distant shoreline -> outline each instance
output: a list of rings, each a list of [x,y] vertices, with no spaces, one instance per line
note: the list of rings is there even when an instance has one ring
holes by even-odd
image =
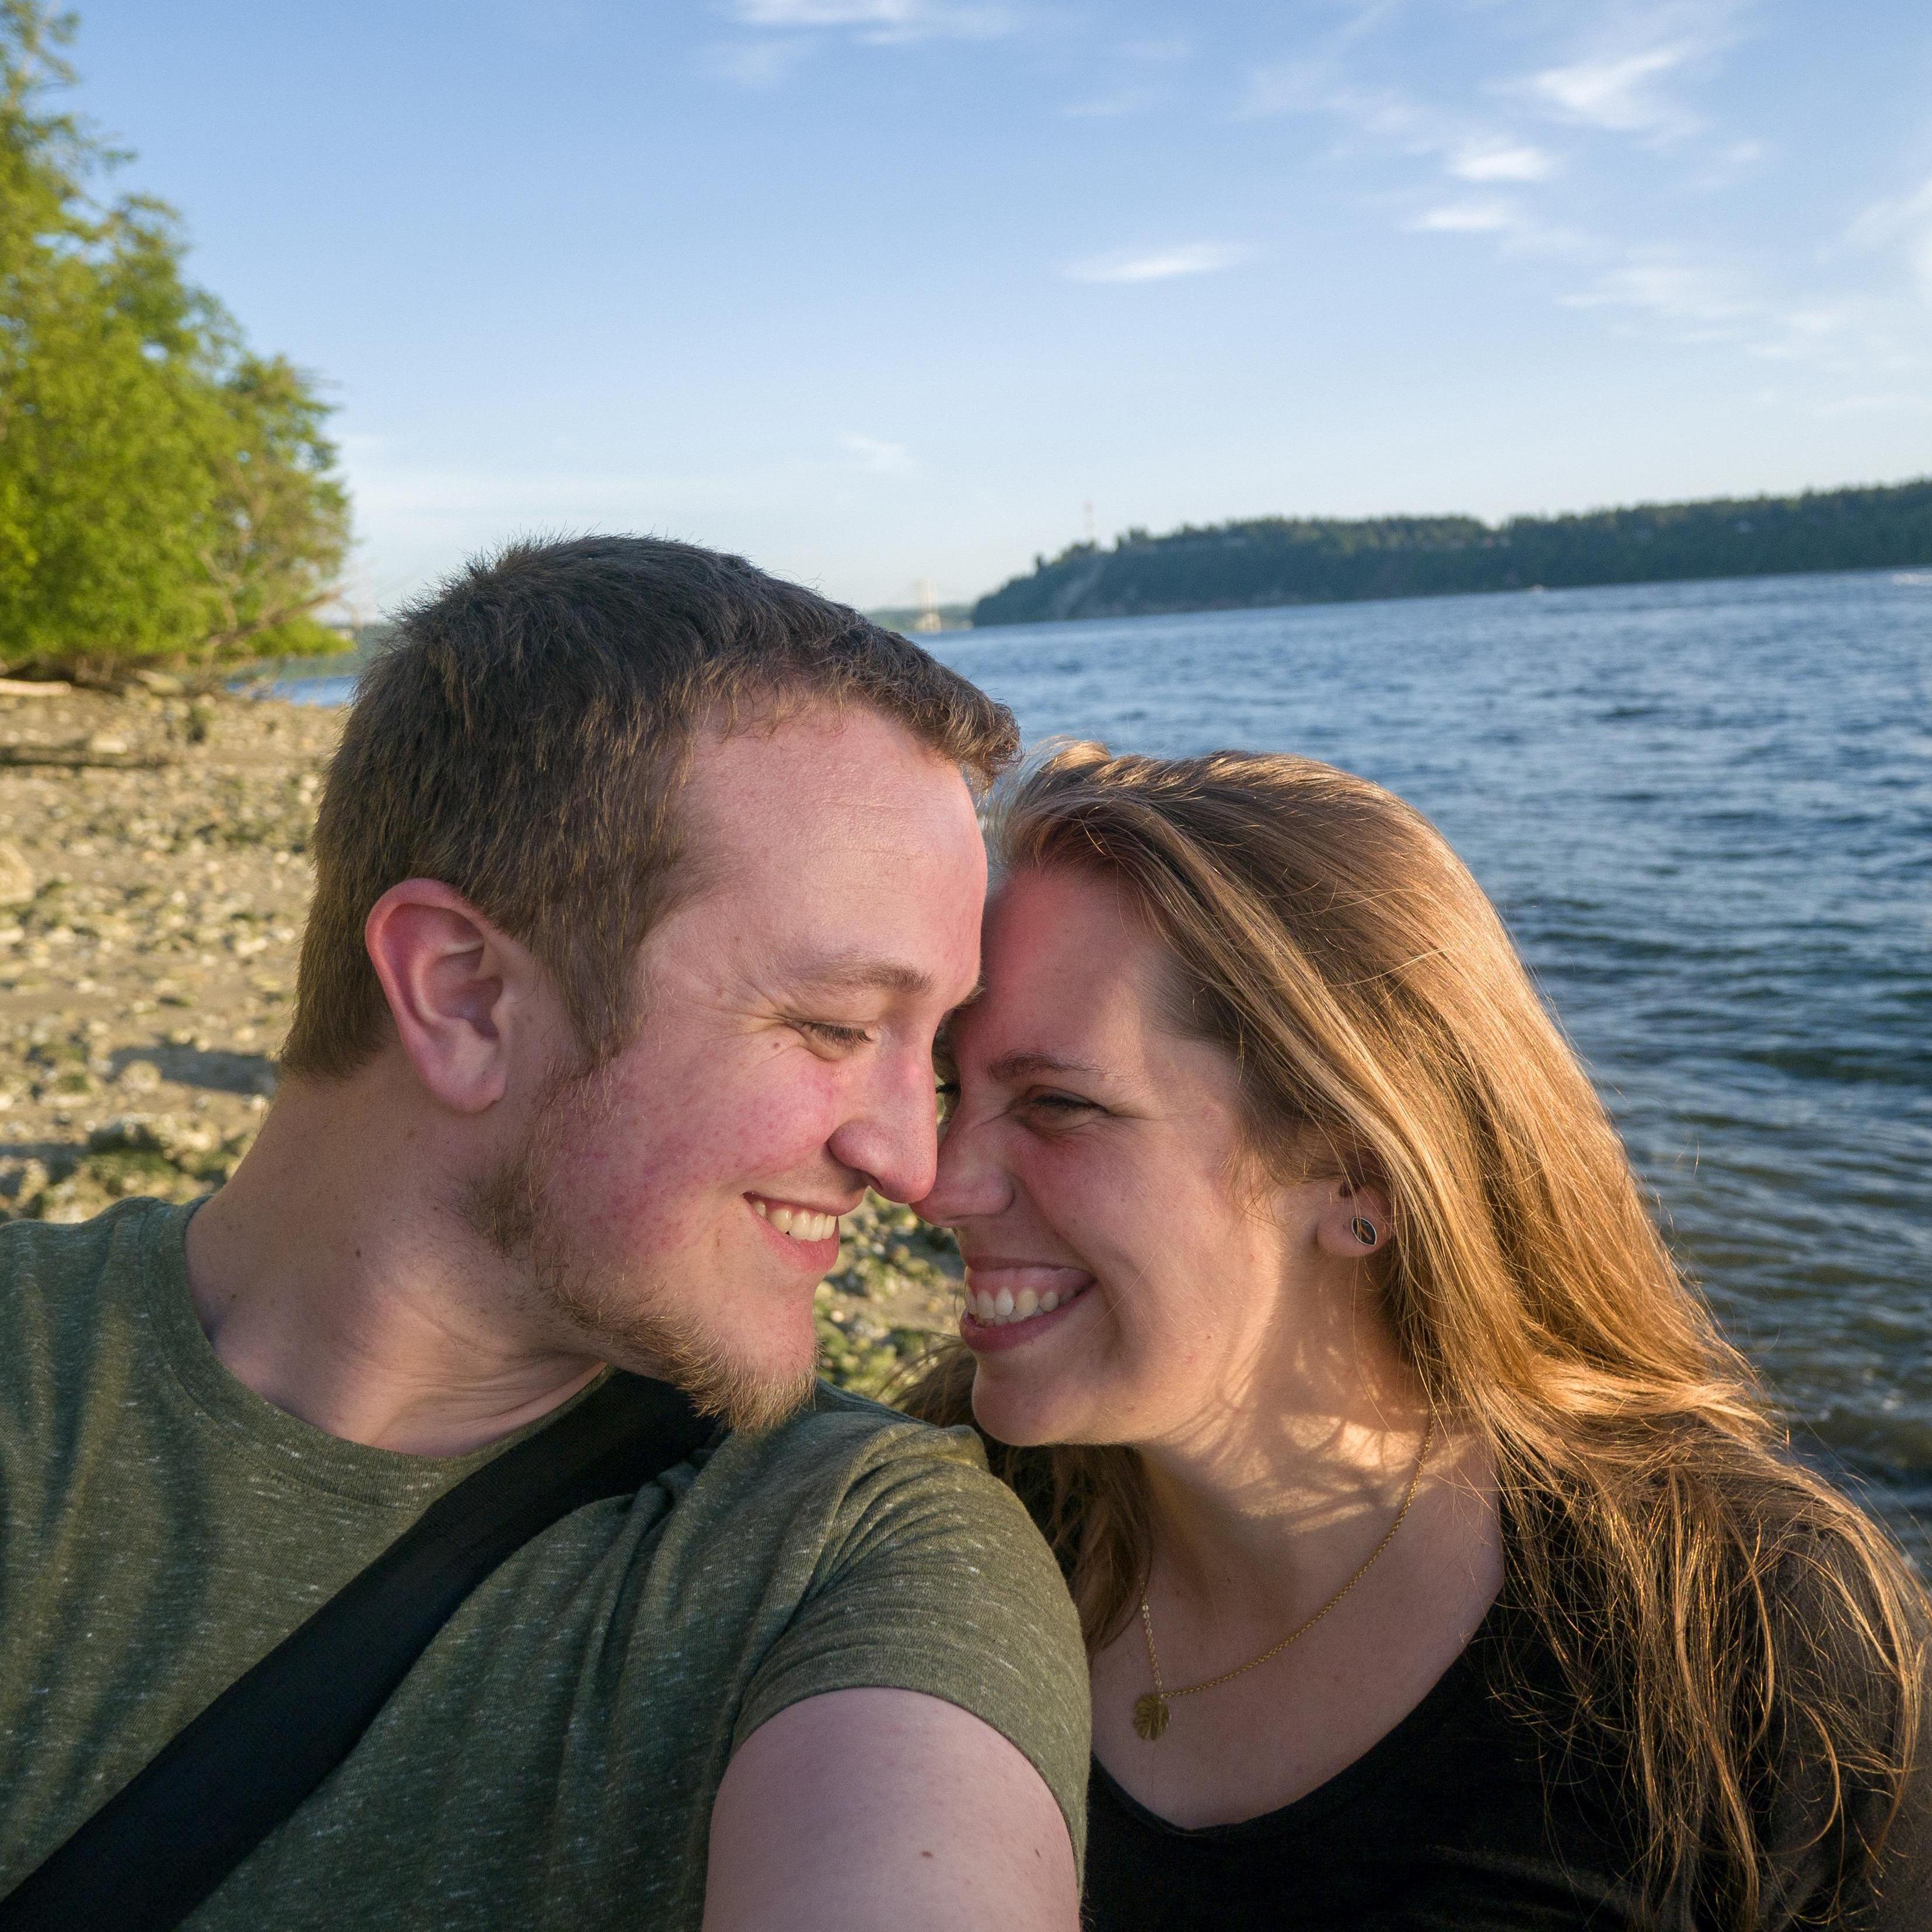
[[[1078,544],[982,598],[971,611],[974,627],[1478,594],[1932,567],[1932,478],[1899,485],[1811,493],[1798,496],[1642,506],[1575,516],[1516,518],[1498,526],[1462,517],[1332,520],[1264,519],[1152,536],[1130,530],[1108,548]]]

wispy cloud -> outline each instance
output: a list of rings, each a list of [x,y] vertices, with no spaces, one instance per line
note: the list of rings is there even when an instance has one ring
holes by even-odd
[[[1666,256],[1630,260],[1599,275],[1590,288],[1561,297],[1564,305],[1581,308],[1611,308],[1639,310],[1668,322],[1696,338],[1707,338],[1713,331],[1728,334],[1738,323],[1762,314],[1763,304],[1741,293],[1723,271]]]
[[[1143,252],[1120,251],[1084,259],[1068,265],[1064,272],[1069,280],[1092,284],[1136,284],[1212,273],[1230,268],[1250,258],[1253,250],[1241,244],[1202,242]]]
[[[1436,162],[1451,178],[1473,183],[1532,184],[1551,178],[1561,171],[1559,158],[1527,139],[1483,123],[1466,110],[1442,110],[1396,86],[1364,85],[1346,75],[1331,61],[1286,63],[1264,68],[1251,73],[1237,112],[1245,118],[1297,113],[1319,116],[1340,124],[1348,144]]]
[[[1864,210],[1852,224],[1847,238],[1859,249],[1896,249],[1918,293],[1927,303],[1932,303],[1932,179],[1928,179],[1916,192],[1882,200]]]
[[[863,469],[874,474],[903,476],[916,473],[919,466],[910,452],[902,444],[856,433],[848,433],[841,438],[842,448]]]
[[[1442,206],[1425,211],[1408,225],[1416,232],[1454,233],[1502,233],[1519,226],[1517,214],[1508,205],[1496,202],[1466,202]]]
[[[1016,30],[1018,18],[1012,7],[970,0],[733,0],[729,16],[742,26],[764,31],[848,30],[860,39],[874,43],[898,43],[934,38],[993,38]]]
[[[1619,136],[1652,148],[1688,148],[1674,178],[1682,191],[1716,194],[1766,158],[1762,142],[1708,118],[1706,86],[1724,56],[1744,38],[1757,0],[1616,0],[1588,12],[1582,36],[1550,11],[1544,58],[1524,61],[1520,31],[1496,44],[1511,65],[1445,93],[1415,76],[1393,30],[1402,23],[1380,0],[1355,0],[1346,26],[1250,75],[1238,111],[1248,116],[1298,114],[1327,120],[1339,130],[1332,159],[1354,166],[1370,194],[1412,233],[1454,237],[1568,266],[1569,288],[1553,292],[1562,302],[1682,341],[1730,341],[1752,356],[1848,369],[1859,354],[1894,367],[1901,334],[1886,304],[1808,288],[1800,299],[1755,263],[1660,244],[1654,207],[1626,230],[1594,154],[1598,136]],[[1855,247],[1894,251],[1920,296],[1932,301],[1932,182],[1866,211],[1847,238]],[[1561,142],[1538,137],[1523,123],[1528,115],[1577,130]],[[1580,187],[1592,212],[1587,226],[1568,218]],[[1510,193],[1444,195],[1444,182]]]
[[[1554,157],[1540,148],[1523,142],[1493,136],[1468,140],[1451,154],[1448,161],[1448,172],[1461,179],[1477,183],[1506,182],[1527,183],[1543,181],[1556,172],[1558,164]]]
[[[1516,84],[1520,91],[1560,119],[1586,128],[1665,140],[1680,140],[1704,128],[1706,118],[1684,100],[1678,85],[1737,44],[1754,0],[1648,0],[1648,3],[1612,8],[1592,28],[1568,58],[1535,72]]]
[[[1568,118],[1588,126],[1616,131],[1642,131],[1682,122],[1682,111],[1661,94],[1654,83],[1689,59],[1692,50],[1685,45],[1654,47],[1624,55],[1588,58],[1537,74],[1529,83],[1533,92]]]

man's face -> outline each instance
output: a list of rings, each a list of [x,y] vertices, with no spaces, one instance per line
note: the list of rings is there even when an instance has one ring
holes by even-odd
[[[859,707],[809,710],[778,725],[702,742],[680,808],[701,887],[650,934],[639,955],[640,1027],[619,1057],[538,1113],[525,1168],[534,1191],[530,1245],[538,1289],[575,1332],[609,1360],[667,1375],[742,1426],[776,1418],[803,1396],[816,1363],[812,1291],[838,1256],[837,1216],[857,1207],[868,1186],[904,1202],[929,1190],[937,1162],[932,1042],[940,1020],[974,988],[986,866],[972,801],[962,778],[898,725]]]

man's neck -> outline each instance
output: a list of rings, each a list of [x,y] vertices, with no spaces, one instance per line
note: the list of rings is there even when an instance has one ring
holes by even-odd
[[[476,1234],[454,1205],[460,1190],[446,1174],[448,1153],[410,1119],[409,1096],[372,1106],[339,1089],[296,1082],[286,1086],[233,1178],[189,1222],[186,1258],[195,1312],[219,1360],[242,1384],[276,1406],[340,1438],[412,1455],[453,1457],[482,1447],[538,1419],[587,1384],[604,1365],[591,1354],[548,1331],[532,1285]]]

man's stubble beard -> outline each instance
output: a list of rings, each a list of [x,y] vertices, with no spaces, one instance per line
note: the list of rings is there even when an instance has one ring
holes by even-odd
[[[758,1430],[780,1424],[808,1402],[816,1383],[817,1362],[783,1378],[764,1375],[733,1359],[724,1345],[670,1309],[643,1272],[597,1267],[572,1251],[568,1205],[560,1200],[558,1150],[614,1115],[605,1068],[560,1076],[536,1107],[522,1148],[494,1173],[470,1190],[461,1206],[464,1219],[496,1252],[524,1270],[531,1298],[615,1365],[670,1382],[688,1396],[701,1414],[719,1416],[732,1430]]]

